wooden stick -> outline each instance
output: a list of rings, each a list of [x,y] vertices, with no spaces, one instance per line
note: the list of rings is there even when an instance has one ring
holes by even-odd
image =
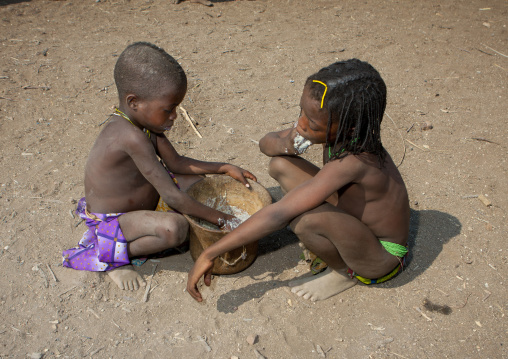
[[[504,57],[508,58],[508,55],[502,54],[504,53],[499,52],[492,48],[484,44],[482,45],[484,46],[492,51],[493,51],[498,54]]]
[[[418,148],[423,151],[427,151],[427,150],[421,147],[420,147],[409,140],[407,138],[406,141],[410,143],[412,145]]]
[[[195,132],[198,136],[200,138],[202,138],[202,136],[198,130],[195,126],[190,116],[186,110],[181,106],[179,106],[180,111],[181,109],[182,114],[189,123]]]
[[[105,348],[103,347],[101,347],[95,350],[89,354],[91,358],[92,357],[96,354],[103,349]]]
[[[34,86],[28,85],[21,88],[26,89],[37,89],[50,90],[51,88],[47,86]]]
[[[427,319],[427,321],[432,321],[432,319],[423,313],[420,308],[416,307],[413,308],[418,312],[419,312],[420,315]]]
[[[149,293],[150,293],[151,283],[152,283],[154,274],[157,267],[157,265],[156,263],[152,269],[152,271],[150,281],[147,285],[143,298],[143,302],[147,302]]]
[[[46,263],[46,265],[55,282],[58,282],[59,281],[56,277],[54,273],[49,265],[49,264]]]
[[[71,291],[77,287],[75,286],[74,286],[69,289],[65,291],[60,293],[60,294],[57,295],[60,296],[70,291]]]

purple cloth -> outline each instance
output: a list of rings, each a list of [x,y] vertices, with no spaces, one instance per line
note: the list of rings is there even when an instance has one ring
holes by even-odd
[[[89,217],[86,213],[86,201],[83,197],[79,202],[76,211],[77,214],[86,221],[88,229],[83,235],[77,247],[63,251],[63,266],[79,270],[96,271],[107,271],[130,263],[127,251],[127,243],[118,222],[118,217],[124,213],[103,214],[91,213]]]

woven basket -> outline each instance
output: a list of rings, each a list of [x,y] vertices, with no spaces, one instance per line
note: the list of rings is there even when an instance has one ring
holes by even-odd
[[[187,191],[188,194],[199,202],[205,204],[208,198],[225,198],[226,204],[245,210],[250,216],[262,208],[272,203],[272,198],[266,189],[258,183],[249,180],[251,189],[246,188],[243,184],[228,176],[221,175],[208,177],[192,185]],[[215,259],[212,274],[233,274],[241,271],[247,268],[255,259],[257,255],[258,243],[257,241],[246,246],[227,252]],[[202,251],[225,236],[229,232],[206,228],[200,224],[198,219],[185,215],[190,224],[190,252],[194,261],[198,258]]]

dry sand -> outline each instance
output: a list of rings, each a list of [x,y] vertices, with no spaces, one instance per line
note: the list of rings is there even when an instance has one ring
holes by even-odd
[[[504,0],[480,1],[358,1],[304,0],[215,1],[213,7],[168,0],[0,1],[0,164],[0,216],[3,225],[0,240],[0,358],[257,358],[257,353],[270,358],[507,358],[507,262],[506,221],[508,180],[507,165],[508,2]],[[117,57],[129,42],[152,41],[176,57],[189,75],[189,91],[182,105],[197,121],[201,139],[182,117],[168,136],[182,155],[213,161],[227,161],[250,169],[276,198],[281,192],[267,173],[267,158],[260,153],[255,142],[265,133],[290,126],[298,115],[301,90],[307,76],[336,60],[356,57],[374,64],[386,81],[390,95],[383,127],[383,140],[407,182],[412,207],[412,260],[406,271],[394,280],[378,286],[358,286],[326,301],[310,303],[288,292],[287,281],[308,274],[307,267],[297,265],[301,251],[293,234],[282,230],[262,240],[258,259],[243,273],[215,278],[212,287],[204,290],[205,304],[197,304],[184,290],[192,260],[188,252],[145,263],[139,270],[152,286],[146,303],[143,292],[120,291],[107,276],[62,268],[61,251],[75,245],[85,229],[72,214],[76,202],[83,194],[83,169],[90,148],[117,99],[112,72]],[[304,156],[319,165],[319,150],[311,147]]]

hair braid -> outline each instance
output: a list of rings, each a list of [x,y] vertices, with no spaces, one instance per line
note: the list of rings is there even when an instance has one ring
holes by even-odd
[[[345,61],[337,62],[321,70],[307,79],[306,86],[310,86],[310,93],[313,98],[323,100],[323,107],[328,110],[327,139],[332,123],[338,123],[334,143],[325,143],[330,149],[330,160],[341,158],[351,154],[358,154],[365,152],[377,155],[383,164],[386,153],[381,143],[380,126],[386,105],[386,85],[378,72],[369,64],[356,59],[352,59]],[[324,98],[325,87],[313,81],[319,81],[325,84],[327,91]]]

